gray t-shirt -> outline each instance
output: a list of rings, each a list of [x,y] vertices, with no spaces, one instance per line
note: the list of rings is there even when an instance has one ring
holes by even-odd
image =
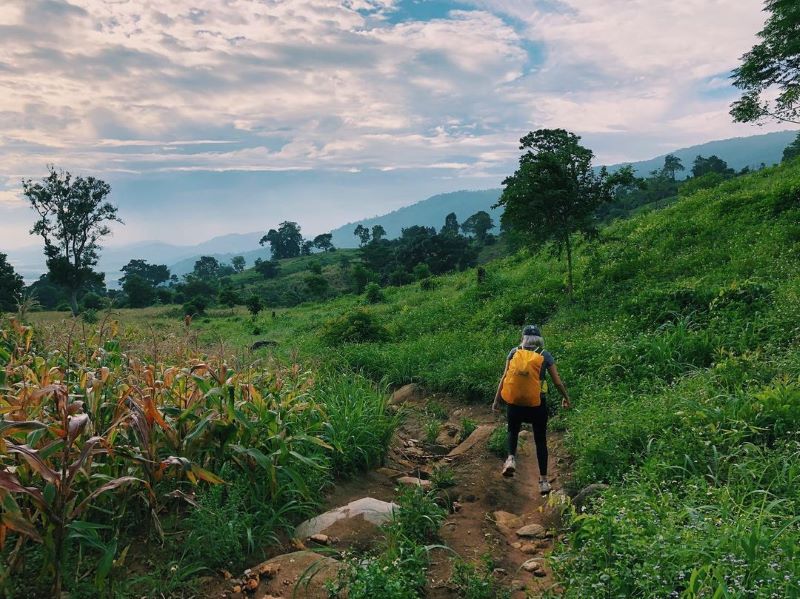
[[[544,381],[547,370],[551,365],[555,364],[554,358],[552,356],[549,352],[543,350],[540,352],[544,359],[541,368],[540,377],[540,381]],[[507,362],[509,362],[520,347],[516,347],[512,349],[507,358]],[[532,349],[529,351],[537,351]],[[528,347],[523,349],[529,349]]]

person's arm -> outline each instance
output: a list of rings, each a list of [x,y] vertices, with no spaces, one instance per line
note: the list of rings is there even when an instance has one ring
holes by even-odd
[[[500,380],[492,406],[492,411],[495,412],[499,410],[500,404],[502,400],[501,396],[501,392],[503,387],[504,380],[508,369],[509,362],[507,360],[504,370],[503,374]]]
[[[562,405],[563,409],[569,409],[571,406],[571,402],[566,388],[559,375],[557,368],[555,364],[552,364],[547,368],[553,383],[559,391],[563,398]]]

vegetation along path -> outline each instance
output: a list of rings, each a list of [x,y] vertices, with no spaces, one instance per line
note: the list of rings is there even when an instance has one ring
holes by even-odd
[[[371,555],[386,543],[385,531],[370,519],[380,520],[375,511],[359,512],[359,507],[374,499],[376,512],[382,502],[391,505],[408,488],[433,497],[448,511],[437,532],[440,545],[430,550],[424,596],[434,598],[463,597],[468,585],[484,587],[479,597],[505,596],[514,597],[536,596],[558,588],[544,557],[551,551],[566,498],[562,489],[565,463],[559,434],[551,439],[550,472],[553,491],[548,499],[538,493],[538,474],[530,433],[523,433],[517,473],[513,479],[501,476],[502,459],[505,455],[505,425],[483,405],[468,404],[443,395],[429,395],[413,384],[398,389],[391,401],[404,414],[403,422],[392,439],[385,465],[337,485],[325,501],[322,511],[339,514],[349,505],[353,515],[336,520],[322,516],[307,521],[296,528],[297,538],[284,544],[284,554],[247,569],[241,577],[233,577],[208,595],[216,597],[275,596],[324,596],[324,584],[334,584],[338,570],[331,558]],[[464,575],[463,568],[472,568],[478,563],[478,571]],[[320,557],[310,559],[306,549],[317,551]]]

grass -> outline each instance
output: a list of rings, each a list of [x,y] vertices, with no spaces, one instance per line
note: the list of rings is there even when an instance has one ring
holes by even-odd
[[[577,290],[572,298],[565,295],[565,264],[547,252],[524,251],[486,264],[486,281],[478,285],[474,270],[436,278],[434,285],[382,289],[382,301],[365,307],[363,297],[343,296],[324,303],[310,303],[251,319],[239,311],[213,313],[184,331],[165,308],[148,316],[121,314],[123,345],[149,356],[179,338],[198,348],[233,348],[244,362],[255,325],[278,346],[256,352],[256,356],[294,356],[330,367],[358,372],[384,386],[418,382],[430,390],[490,404],[508,351],[518,342],[520,326],[530,320],[542,325],[545,340],[572,395],[575,409],[559,418],[574,467],[573,480],[577,487],[599,481],[611,485],[590,511],[575,515],[566,541],[556,552],[553,563],[566,597],[705,597],[800,596],[798,467],[800,404],[800,165],[797,161],[729,181],[604,228],[596,242],[575,244]],[[324,338],[324,323],[346,318],[361,309],[386,332],[375,341],[356,335],[351,340]],[[393,557],[423,568],[421,554],[412,548]],[[504,454],[503,432],[496,432],[489,446]],[[147,328],[151,318],[166,324],[155,333]],[[445,417],[431,401],[426,410],[436,418]]]

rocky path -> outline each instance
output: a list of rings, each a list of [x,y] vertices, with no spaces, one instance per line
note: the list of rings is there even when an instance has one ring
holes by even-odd
[[[530,432],[523,432],[516,477],[504,478],[501,474],[502,458],[488,450],[488,440],[493,430],[504,423],[502,417],[491,413],[488,406],[466,405],[446,397],[427,397],[415,386],[407,386],[395,393],[391,402],[407,414],[390,447],[385,466],[338,485],[325,502],[327,512],[297,527],[295,545],[288,551],[227,582],[226,590],[212,596],[269,598],[282,597],[328,597],[323,588],[325,579],[335,576],[338,564],[334,558],[342,551],[362,551],[375,545],[381,538],[378,526],[389,518],[398,486],[413,484],[429,487],[436,468],[445,468],[452,476],[454,485],[441,492],[452,511],[440,529],[441,540],[464,560],[478,562],[485,554],[492,557],[498,582],[512,589],[514,598],[535,597],[547,589],[557,589],[545,558],[552,548],[560,517],[559,505],[564,497],[563,488],[561,437],[557,434],[550,434],[550,479],[554,490],[547,499],[538,493],[538,471]],[[435,599],[449,599],[460,596],[450,583],[453,553],[444,551],[434,551],[425,596]],[[427,431],[437,414],[441,420],[440,430],[435,443],[426,442]],[[465,418],[476,424],[475,431],[460,443]],[[322,551],[325,558],[307,550]],[[310,572],[317,574],[308,581]]]

